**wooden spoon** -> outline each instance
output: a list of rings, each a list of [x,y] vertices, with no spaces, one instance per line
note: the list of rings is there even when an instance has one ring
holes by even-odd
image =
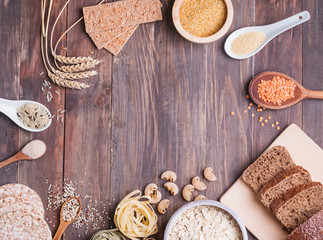
[[[56,233],[53,239],[54,240],[59,240],[63,234],[68,225],[69,225],[75,221],[78,217],[80,215],[81,209],[81,203],[80,198],[76,197],[72,197],[68,199],[64,202],[64,203],[61,209],[60,216],[60,223]],[[79,208],[77,213],[75,217],[70,221],[65,221],[63,218],[63,213],[64,207],[68,201],[72,200],[70,199],[77,199],[77,200],[79,203]]]
[[[305,88],[299,83],[292,78],[284,74],[276,72],[264,72],[260,74],[259,74],[252,79],[249,84],[249,92],[250,96],[255,103],[264,108],[273,109],[282,109],[287,108],[305,99],[323,99],[323,91],[319,91],[311,90]],[[259,96],[258,91],[258,85],[261,81],[262,80],[269,81],[267,80],[272,80],[274,76],[279,76],[284,78],[287,80],[293,81],[296,85],[296,87],[294,93],[294,98],[289,99],[285,101],[280,105],[268,102],[263,101]]]
[[[43,141],[39,140],[34,140],[25,145],[25,147],[23,148],[16,154],[10,158],[0,163],[0,169],[14,162],[16,162],[22,160],[33,160],[37,159],[41,157],[45,154],[46,150],[46,145]],[[39,148],[37,149],[41,151],[34,156],[29,156],[27,155],[29,151],[35,152],[33,148]]]

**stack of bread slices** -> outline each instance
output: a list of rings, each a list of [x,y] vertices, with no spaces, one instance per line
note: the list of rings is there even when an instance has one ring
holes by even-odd
[[[245,170],[242,176],[243,180],[256,192],[264,206],[273,212],[278,220],[282,223],[289,232],[293,232],[289,236],[289,240],[296,239],[323,239],[323,215],[321,211],[323,208],[323,185],[319,182],[313,182],[310,174],[307,170],[300,166],[296,166],[286,148],[282,146],[276,146],[263,154],[252,164]],[[309,238],[299,238],[297,233],[301,233],[305,236],[309,236]],[[314,229],[321,229],[319,232]]]
[[[48,225],[44,219],[44,207],[40,197],[35,191],[24,185],[18,184],[8,184],[0,187],[0,239],[3,240],[52,240],[51,232]]]

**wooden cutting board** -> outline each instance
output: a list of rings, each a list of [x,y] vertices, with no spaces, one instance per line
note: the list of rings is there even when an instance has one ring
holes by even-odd
[[[220,201],[230,208],[239,216],[246,227],[254,236],[261,240],[285,240],[288,234],[272,213],[268,209],[263,206],[257,196],[249,186],[243,182],[241,177],[221,196]],[[292,124],[284,130],[274,142],[270,145],[266,151],[270,148],[279,145],[285,146],[288,150],[295,163],[303,167],[309,171],[312,177],[313,181],[319,181],[323,184],[323,150],[310,138],[295,124]]]

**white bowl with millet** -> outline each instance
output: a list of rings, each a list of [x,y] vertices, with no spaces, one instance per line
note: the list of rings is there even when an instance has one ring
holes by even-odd
[[[233,8],[231,0],[206,0],[203,4],[198,0],[175,0],[173,7],[172,14],[173,22],[178,32],[186,39],[192,42],[201,44],[213,42],[219,39],[225,35],[228,31],[232,23],[233,19]]]

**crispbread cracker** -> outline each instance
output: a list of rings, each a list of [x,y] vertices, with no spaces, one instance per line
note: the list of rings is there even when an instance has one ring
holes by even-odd
[[[142,23],[149,22],[157,21],[162,19],[161,7],[162,5],[159,0],[128,0],[124,1],[120,1],[92,6],[84,7],[83,10],[86,32],[90,33],[91,32],[103,31],[108,29],[112,29],[117,27],[132,26]]]
[[[99,50],[117,38],[122,34],[130,29],[131,29],[135,26],[127,26],[123,27],[119,27],[102,31],[92,32],[88,33],[94,43]]]
[[[118,54],[129,39],[137,28],[138,26],[138,24],[122,34],[114,40],[108,44],[103,47],[114,55],[116,55]]]
[[[52,240],[51,232],[47,224],[43,218],[35,216],[22,210],[17,211],[8,213],[0,217],[0,239],[7,240]]]
[[[42,209],[43,213],[44,211],[44,207],[41,199],[37,193],[35,191],[28,187],[24,185],[20,184],[8,184],[0,187],[0,199],[2,199],[8,197],[14,197],[18,198],[29,199],[34,205],[37,209]]]
[[[31,200],[27,198],[7,197],[0,200],[0,216],[2,216],[10,212],[12,212],[20,210],[24,210],[27,212],[39,217],[44,217],[44,210],[43,208],[39,208],[39,206],[35,205]]]

